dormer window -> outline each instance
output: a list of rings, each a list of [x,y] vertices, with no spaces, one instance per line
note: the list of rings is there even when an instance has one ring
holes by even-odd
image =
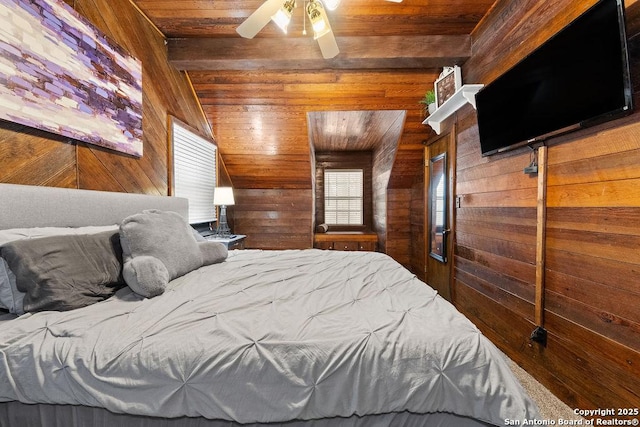
[[[363,219],[364,171],[361,169],[325,169],[324,174],[324,217],[325,223],[329,225],[350,226],[359,226],[363,225]]]

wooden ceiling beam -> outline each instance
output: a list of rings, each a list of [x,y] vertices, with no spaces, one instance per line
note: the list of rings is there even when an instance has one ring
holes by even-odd
[[[168,55],[170,62],[180,70],[298,70],[345,69],[426,69],[463,64],[471,55],[471,39],[469,35],[427,35],[423,36],[396,36],[336,37],[341,52],[337,57],[327,60],[322,57],[316,42],[311,37],[269,38],[178,38],[168,39]]]

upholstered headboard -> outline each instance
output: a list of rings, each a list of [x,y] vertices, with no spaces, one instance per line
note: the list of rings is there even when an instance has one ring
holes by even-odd
[[[97,191],[8,184],[0,184],[0,229],[55,226],[60,227],[76,227],[94,225],[105,225],[116,224],[129,215],[140,212],[145,209],[157,209],[177,212],[188,219],[188,200],[183,198]]]

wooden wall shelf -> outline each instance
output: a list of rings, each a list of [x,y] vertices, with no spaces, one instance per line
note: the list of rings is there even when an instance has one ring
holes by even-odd
[[[485,85],[481,84],[467,84],[462,86],[433,113],[423,121],[423,124],[431,126],[438,135],[441,131],[441,123],[468,102],[476,109],[475,97],[476,93]]]

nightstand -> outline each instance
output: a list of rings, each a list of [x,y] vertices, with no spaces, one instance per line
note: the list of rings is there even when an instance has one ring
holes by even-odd
[[[246,235],[232,235],[227,238],[220,238],[214,235],[204,237],[209,241],[213,241],[223,243],[229,250],[236,249],[244,249]]]

